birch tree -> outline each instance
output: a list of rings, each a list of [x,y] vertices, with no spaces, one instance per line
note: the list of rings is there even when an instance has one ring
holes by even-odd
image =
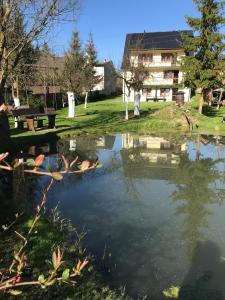
[[[123,59],[122,67],[123,71],[118,73],[118,77],[122,79],[127,89],[127,95],[125,92],[125,119],[128,120],[129,118],[128,107],[131,93],[132,89],[134,92],[138,92],[143,88],[144,80],[148,78],[149,74],[149,73],[143,63],[139,60],[138,55],[139,50],[143,49],[142,42],[144,37],[144,33],[139,35],[137,39],[131,42],[127,41]]]

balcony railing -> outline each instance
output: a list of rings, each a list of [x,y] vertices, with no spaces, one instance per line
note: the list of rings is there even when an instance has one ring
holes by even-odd
[[[176,61],[170,61],[172,62],[166,61],[168,62],[164,61],[165,62],[161,61],[152,61],[150,62],[139,62],[134,64],[134,66],[143,66],[148,68],[161,67],[180,67],[180,63]]]

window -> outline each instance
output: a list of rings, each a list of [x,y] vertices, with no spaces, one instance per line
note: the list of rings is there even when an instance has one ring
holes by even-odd
[[[170,93],[170,89],[165,88],[161,88],[163,89],[160,89],[160,96],[164,97],[168,97]]]
[[[166,79],[173,79],[174,77],[174,71],[168,70],[170,71],[164,71],[164,75],[163,78]]]
[[[151,97],[152,89],[148,88],[144,89],[143,90],[143,94],[147,97]]]
[[[171,53],[161,53],[161,61],[164,62],[171,62],[173,59],[173,54]]]
[[[153,60],[153,55],[151,54],[139,54],[138,57],[139,64],[140,63],[152,62]]]

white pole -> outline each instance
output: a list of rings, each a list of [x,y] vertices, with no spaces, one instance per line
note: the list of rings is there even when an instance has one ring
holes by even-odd
[[[88,92],[86,92],[85,97],[85,105],[84,107],[86,110],[87,106],[87,102],[88,96]]]
[[[14,97],[13,100],[14,100],[14,104],[15,108],[21,107],[20,106],[20,101],[18,97]],[[15,117],[15,121],[14,126],[16,128],[18,128],[18,124],[17,120],[18,122],[18,117]]]
[[[72,92],[67,92],[68,98],[68,118],[74,118],[75,116],[75,100],[74,93]]]
[[[20,102],[19,98],[15,97],[14,99],[14,103],[15,107],[20,107]]]

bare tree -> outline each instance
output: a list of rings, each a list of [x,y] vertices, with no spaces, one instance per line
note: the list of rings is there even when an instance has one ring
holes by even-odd
[[[22,51],[33,41],[39,38],[44,34],[47,34],[52,27],[61,21],[68,21],[75,20],[75,16],[79,8],[79,0],[48,0],[50,1],[42,0],[1,0],[0,3],[0,97],[3,95],[4,86],[9,75],[19,63]],[[22,35],[17,35],[15,30],[17,17],[19,16],[23,19],[24,31]]]
[[[126,42],[122,65],[122,72],[120,72],[118,76],[122,79],[127,90],[127,94],[124,90],[125,96],[125,118],[127,121],[129,117],[128,114],[128,104],[130,99],[131,91],[138,92],[143,88],[144,80],[148,78],[149,74],[149,71],[147,71],[146,67],[143,63],[139,58],[139,51],[143,48],[142,44],[144,36],[144,32],[143,34],[138,34],[136,39],[129,40],[129,35]]]

